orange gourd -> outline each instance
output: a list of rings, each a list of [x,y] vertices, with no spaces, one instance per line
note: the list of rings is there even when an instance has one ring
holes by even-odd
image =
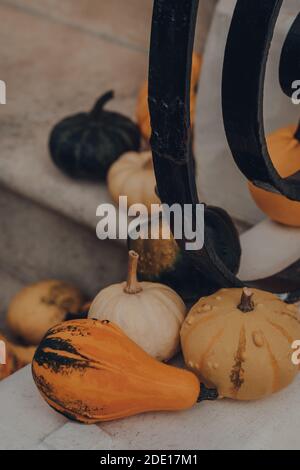
[[[160,363],[146,353],[130,339],[112,322],[88,319],[65,322],[51,329],[40,344],[33,359],[32,370],[35,382],[41,394],[50,406],[71,419],[88,424],[122,418],[144,412],[163,410],[182,410],[193,406],[197,401],[200,390],[199,381],[193,373]]]
[[[300,143],[296,135],[297,126],[289,126],[270,134],[267,140],[268,147],[271,158],[274,165],[281,177],[287,177],[295,173],[300,170]],[[260,209],[273,220],[289,226],[300,227],[300,203],[289,199],[279,194],[273,193],[257,187],[249,182],[249,190],[255,202]]]
[[[148,81],[145,81],[142,86],[139,93],[138,97],[136,113],[138,125],[139,125],[141,132],[145,139],[149,140],[151,136],[151,130],[149,110],[148,103]],[[196,98],[197,86],[202,64],[202,58],[199,54],[195,53],[193,55],[192,69],[191,84],[191,99],[190,104],[191,110],[191,120],[192,124],[194,123],[196,106]]]
[[[257,400],[280,390],[289,385],[294,379],[298,372],[298,365],[294,364],[292,360],[293,351],[292,346],[294,341],[300,339],[300,322],[296,306],[286,304],[274,295],[265,291],[233,288],[235,289],[223,289],[211,296],[201,299],[190,311],[182,327],[181,334],[182,349],[186,363],[207,385],[216,387],[220,396],[241,400]]]

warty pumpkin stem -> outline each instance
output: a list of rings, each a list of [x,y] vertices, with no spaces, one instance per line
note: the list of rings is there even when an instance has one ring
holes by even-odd
[[[294,136],[300,143],[300,120],[296,131]]]
[[[114,92],[111,90],[110,90],[99,98],[90,113],[90,115],[91,117],[97,119],[98,117],[98,115],[100,115],[103,109],[103,108],[107,102],[114,98]]]
[[[239,310],[240,310],[244,313],[248,313],[254,310],[255,307],[252,298],[253,296],[253,292],[248,288],[244,288],[242,293],[241,300],[240,304],[238,306]]]
[[[152,171],[153,167],[153,159],[151,158],[145,163],[144,168],[147,169],[151,169]]]
[[[204,401],[213,401],[218,399],[219,397],[218,391],[215,389],[210,389],[206,387],[202,382],[200,385],[200,392],[199,396],[197,400],[198,403]]]
[[[135,251],[131,250],[130,252],[129,250],[128,267],[128,274],[126,286],[124,288],[124,292],[128,293],[129,294],[136,294],[142,291],[142,287],[141,286],[137,279],[137,269],[139,256]]]

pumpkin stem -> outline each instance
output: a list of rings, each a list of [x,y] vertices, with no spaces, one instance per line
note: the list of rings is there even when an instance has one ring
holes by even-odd
[[[154,168],[153,163],[153,159],[151,155],[151,158],[150,158],[146,161],[144,165],[144,169],[153,170]]]
[[[238,306],[239,310],[240,310],[244,313],[248,313],[254,310],[255,307],[252,298],[253,296],[253,292],[248,288],[244,288],[242,293],[241,300],[240,304]]]
[[[215,389],[210,389],[206,387],[202,382],[200,385],[200,392],[197,402],[207,401],[208,400],[210,401],[217,400],[219,397],[218,391]]]
[[[142,288],[137,279],[137,269],[139,256],[135,251],[131,250],[130,252],[129,250],[128,269],[128,274],[126,286],[124,288],[124,292],[128,293],[129,294],[136,294],[142,291]]]
[[[65,321],[75,320],[82,319],[86,319],[88,316],[88,310],[83,310],[83,311],[78,313],[74,313],[68,312],[65,317]]]
[[[300,143],[300,120],[296,131],[294,136]]]
[[[109,91],[100,97],[97,101],[90,113],[90,115],[93,119],[97,119],[101,114],[104,106],[105,106],[107,102],[114,98],[114,93],[111,89],[111,91]]]

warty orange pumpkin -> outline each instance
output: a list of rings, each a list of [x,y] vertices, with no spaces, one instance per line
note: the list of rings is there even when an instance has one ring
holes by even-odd
[[[199,397],[200,385],[196,376],[191,372],[173,367],[156,361],[126,336],[119,327],[107,321],[100,321],[89,319],[84,319],[65,322],[51,329],[40,344],[33,359],[32,368],[33,377],[42,396],[51,407],[71,419],[87,424],[118,419],[144,412],[164,410],[182,410],[193,406]]]
[[[280,176],[284,178],[290,176],[300,170],[300,128],[297,129],[297,126],[292,125],[278,130],[268,136],[267,141],[269,153],[273,163]],[[255,202],[260,209],[273,220],[288,226],[300,227],[300,202],[290,200],[285,196],[262,189],[249,182],[249,190]]]
[[[298,367],[292,361],[292,344],[295,340],[300,339],[300,324],[297,307],[291,305],[287,305],[274,295],[265,291],[233,288],[234,289],[223,289],[211,296],[202,298],[191,310],[186,318],[181,331],[181,343],[186,364],[192,370],[209,386],[216,387],[220,396],[241,400],[252,400],[264,397],[280,390],[290,384],[298,372]]]

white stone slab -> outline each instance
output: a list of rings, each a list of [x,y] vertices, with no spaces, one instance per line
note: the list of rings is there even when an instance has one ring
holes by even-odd
[[[66,421],[64,417],[52,411],[41,398],[35,386],[32,378],[30,365],[0,383],[0,447],[2,450],[15,449],[31,449],[36,448],[45,437],[60,428]]]
[[[287,389],[269,398],[256,402],[235,402],[227,400],[198,404],[192,409],[184,412],[152,414],[132,418],[118,422],[103,424],[102,428],[118,439],[126,438],[129,449],[161,449],[197,449],[201,450],[242,449],[300,449],[299,427],[300,413],[300,397],[298,392],[300,381],[300,377]]]
[[[295,228],[287,227],[266,219],[243,233],[240,238],[242,250],[241,264],[239,271],[239,277],[243,280],[249,280],[261,279],[272,275],[286,268],[295,262],[300,258],[300,228]]]
[[[54,432],[43,441],[43,445],[51,449],[78,450],[92,450],[111,449],[113,445],[112,438],[104,431],[100,427],[95,425],[87,426],[77,423],[69,422]]]
[[[264,400],[253,402],[236,402],[228,400],[198,404],[192,409],[184,412],[164,413],[150,413],[110,423],[102,423],[99,430],[97,426],[87,426],[70,423],[65,424],[65,419],[48,407],[41,398],[36,390],[31,377],[29,366],[19,373],[3,382],[0,388],[0,449],[28,449],[34,448],[67,449],[82,448],[127,450],[142,449],[211,449],[300,449],[299,425],[300,413],[299,376],[289,388]]]

